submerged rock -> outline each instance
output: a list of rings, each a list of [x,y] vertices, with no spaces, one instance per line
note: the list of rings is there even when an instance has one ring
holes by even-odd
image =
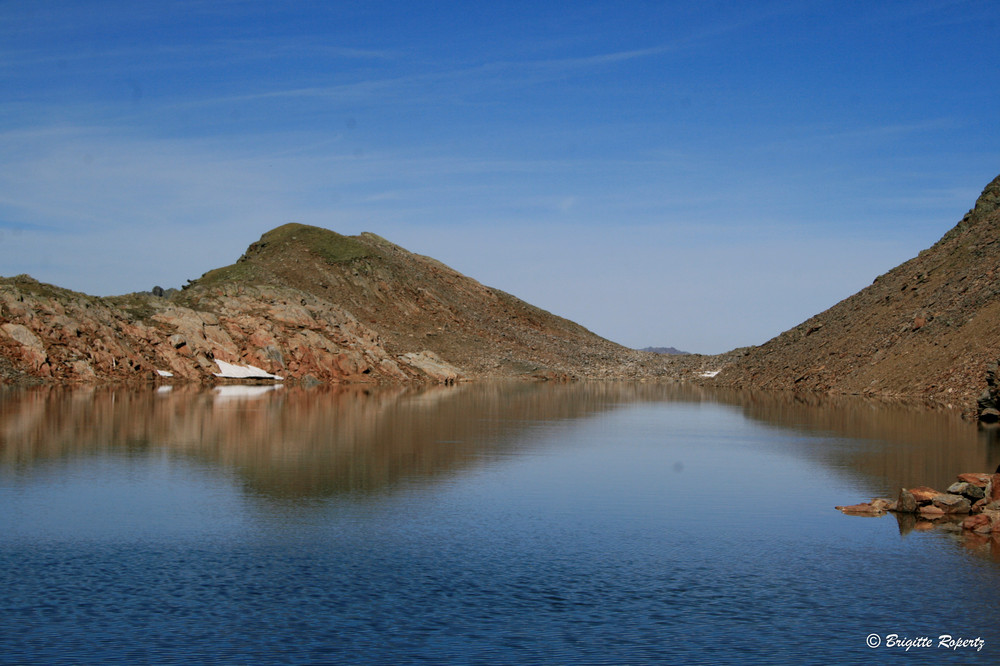
[[[884,509],[880,509],[869,503],[864,503],[860,504],[834,507],[846,514],[876,516],[884,515],[886,511]]]

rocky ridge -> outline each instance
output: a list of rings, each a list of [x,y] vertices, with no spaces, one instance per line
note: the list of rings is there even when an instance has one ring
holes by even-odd
[[[738,388],[788,389],[890,397],[918,397],[958,407],[972,416],[979,398],[986,407],[996,407],[1000,399],[996,387],[986,396],[988,372],[1000,355],[1000,176],[987,186],[972,209],[932,247],[876,279],[872,285],[762,345],[739,352],[714,381]]]
[[[452,381],[465,379],[519,377],[547,379],[585,378],[604,379],[690,376],[710,359],[694,356],[679,364],[654,354],[630,350],[597,336],[581,326],[481,284],[432,259],[409,252],[371,233],[349,238],[318,227],[290,224],[265,233],[235,264],[208,272],[176,292],[163,290],[100,298],[41,283],[26,275],[0,279],[0,377],[5,381],[44,381],[75,382],[156,380],[160,371],[172,373],[175,381],[211,381],[217,360],[255,366],[298,383]]]

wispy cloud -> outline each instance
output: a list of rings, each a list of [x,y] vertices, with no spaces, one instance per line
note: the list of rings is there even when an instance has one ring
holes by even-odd
[[[702,46],[742,26],[744,22],[723,24],[665,43],[643,48],[604,52],[565,58],[489,61],[457,68],[446,64],[423,63],[418,71],[401,73],[395,76],[367,77],[331,85],[299,86],[250,91],[240,94],[195,98],[176,103],[176,107],[187,107],[286,99],[320,99],[342,104],[404,100],[409,104],[454,102],[456,98],[472,93],[478,94],[486,89],[505,94],[518,87],[533,86],[569,77],[592,73],[595,69],[612,67],[636,60],[649,59]],[[278,47],[278,53],[303,50],[320,56],[325,47],[335,56],[394,60],[403,70],[408,69],[406,60],[397,53],[385,51],[286,44]],[[257,47],[249,50],[259,55],[265,51]],[[351,79],[355,74],[348,72],[343,75]],[[270,45],[266,55],[273,57]]]
[[[703,348],[668,327],[673,319],[693,321],[709,309],[726,313],[698,330],[777,317],[779,300],[813,311],[841,292],[848,277],[944,232],[934,216],[971,203],[998,157],[979,132],[993,121],[981,74],[995,69],[994,34],[974,21],[956,28],[944,22],[957,8],[936,2],[889,6],[848,13],[831,2],[586,4],[582,9],[474,12],[462,3],[406,5],[199,0],[166,3],[40,1],[0,4],[0,182],[0,268],[98,293],[174,285],[232,260],[264,231],[288,221],[318,224],[347,234],[369,229],[626,342]],[[918,49],[933,31],[932,45],[961,44],[964,50],[936,50],[937,61],[899,86],[900,49]],[[662,328],[626,340],[615,319],[636,327],[634,311],[659,303],[650,319]],[[872,254],[863,263],[851,258],[861,237]],[[915,29],[902,37],[879,22]],[[620,313],[594,322],[592,315],[620,307]],[[992,4],[969,2],[971,9],[992,11]]]

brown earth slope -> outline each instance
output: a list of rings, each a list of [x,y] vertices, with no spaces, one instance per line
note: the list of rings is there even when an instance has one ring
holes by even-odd
[[[213,296],[216,284],[265,284],[298,290],[345,308],[363,325],[375,331],[388,353],[395,356],[426,349],[473,375],[593,375],[617,374],[636,364],[654,363],[656,359],[604,340],[579,325],[528,304],[504,292],[489,288],[433,259],[410,252],[370,232],[348,238],[323,229],[291,223],[268,232],[245,253],[236,264],[203,275],[185,294],[187,303],[200,303],[203,294]]]
[[[496,377],[578,378],[630,378],[673,377],[692,373],[706,359],[694,356],[679,364],[659,355],[627,349],[501,291],[486,287],[430,258],[415,255],[371,233],[349,238],[321,228],[290,224],[265,233],[235,264],[208,272],[179,291],[164,298],[146,292],[102,299],[40,283],[27,276],[0,279],[0,380],[111,381],[157,379],[159,370],[173,373],[175,380],[207,381],[217,369],[214,360],[253,365],[291,380],[330,382],[349,381],[441,381]]]
[[[848,394],[921,397],[952,404],[970,413],[975,410],[976,400],[986,387],[988,369],[1000,358],[1000,176],[987,186],[971,211],[937,243],[914,258],[877,278],[872,285],[759,347],[746,350],[743,357],[726,367],[717,378],[717,382],[740,387],[812,390]]]

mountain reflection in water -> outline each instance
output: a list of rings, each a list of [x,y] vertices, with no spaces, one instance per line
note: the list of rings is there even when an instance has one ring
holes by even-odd
[[[282,497],[322,497],[340,493],[377,492],[405,480],[428,479],[474,464],[480,456],[500,455],[515,442],[517,434],[535,422],[578,418],[638,399],[658,399],[658,390],[640,385],[563,385],[544,389],[535,383],[465,385],[457,387],[386,388],[376,389],[353,386],[318,388],[224,386],[209,391],[200,387],[178,387],[168,391],[140,391],[111,388],[74,389],[49,387],[6,391],[0,395],[0,463],[23,471],[40,461],[105,451],[158,449],[235,469],[253,492]]]
[[[40,388],[0,390],[0,663],[694,663],[913,663],[914,653],[871,652],[865,636],[957,634],[1000,647],[1000,622],[990,600],[1000,580],[996,540],[901,522],[842,516],[833,505],[890,494],[900,485],[944,485],[955,473],[996,467],[994,443],[948,410],[784,393],[745,394],[681,384],[508,383],[431,387],[284,387]],[[934,651],[934,663],[968,663],[971,653]],[[938,575],[899,576],[894,566]]]
[[[873,493],[895,496],[899,488],[925,485],[942,489],[955,482],[955,475],[965,472],[991,472],[1000,462],[1000,446],[993,430],[978,431],[976,426],[962,419],[958,410],[916,402],[873,400],[858,397],[786,392],[719,392],[714,393],[715,400],[739,406],[745,417],[780,428],[797,430],[812,435],[809,440],[796,438],[784,443],[795,448],[796,453],[851,476],[871,487]]]
[[[220,387],[213,390],[188,385],[160,391],[105,387],[87,388],[44,387],[0,390],[0,466],[25,474],[40,461],[104,452],[135,452],[159,450],[235,470],[251,492],[285,498],[319,498],[338,494],[380,492],[402,482],[430,481],[531,443],[525,431],[546,422],[581,418],[638,402],[716,403],[728,405],[754,421],[780,429],[809,433],[810,437],[776,437],[773,444],[858,481],[873,494],[893,494],[900,486],[947,486],[960,471],[992,471],[1000,460],[1000,446],[959,417],[955,411],[851,398],[774,392],[764,393],[733,392],[684,384],[582,383],[560,384],[505,383],[463,385],[456,387]],[[863,499],[844,497],[845,503]]]

